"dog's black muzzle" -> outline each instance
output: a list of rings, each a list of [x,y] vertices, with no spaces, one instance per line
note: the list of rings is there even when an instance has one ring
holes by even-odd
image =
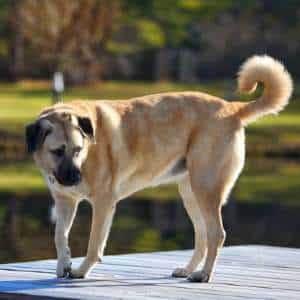
[[[54,172],[54,175],[57,181],[62,185],[67,186],[71,186],[78,185],[81,181],[81,175],[80,170],[69,161],[68,160],[64,160],[59,166],[57,172]]]

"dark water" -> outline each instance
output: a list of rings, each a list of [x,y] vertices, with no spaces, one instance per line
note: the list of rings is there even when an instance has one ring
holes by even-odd
[[[263,244],[296,247],[300,247],[300,204],[297,186],[295,187],[295,179],[300,181],[300,165],[297,161],[250,160],[247,164],[243,174],[236,186],[227,206],[223,210],[224,221],[227,233],[226,245],[239,244]],[[152,199],[126,199],[119,203],[106,249],[106,254],[110,254],[192,248],[193,244],[193,229],[183,207],[180,199],[172,199],[168,201],[159,201]],[[52,203],[49,193],[30,195],[17,195],[5,194],[1,195],[0,211],[0,263],[18,261],[22,261],[55,257],[55,251],[53,239],[54,233],[54,226],[50,221],[49,213]],[[91,209],[87,203],[82,203],[72,229],[70,237],[70,243],[73,256],[82,256],[86,251],[89,233]],[[252,202],[246,200],[250,197],[254,198]]]

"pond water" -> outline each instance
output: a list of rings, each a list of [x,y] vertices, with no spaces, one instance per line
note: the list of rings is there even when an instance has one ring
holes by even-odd
[[[299,194],[300,180],[300,163],[295,160],[261,159],[248,159],[246,166],[231,195],[227,205],[223,210],[224,221],[227,233],[226,244],[264,244],[294,247],[300,247],[300,198]],[[128,199],[119,203],[106,249],[106,254],[115,254],[135,252],[193,248],[193,230],[179,197],[175,196],[171,199],[166,199],[159,201],[155,199],[155,192],[152,192],[153,197]],[[16,194],[1,192],[0,213],[0,263],[50,258],[55,258],[55,249],[53,240],[54,232],[54,226],[51,222],[50,214],[52,202],[47,190],[32,194],[19,192]],[[91,209],[87,203],[82,203],[72,229],[70,237],[70,243],[73,256],[83,256],[86,251],[89,233]]]

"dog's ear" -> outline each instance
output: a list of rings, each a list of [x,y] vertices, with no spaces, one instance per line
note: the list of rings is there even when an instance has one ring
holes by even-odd
[[[78,117],[78,124],[82,131],[90,138],[93,143],[95,142],[95,137],[94,130],[91,119],[88,117]]]
[[[26,141],[28,152],[31,153],[35,152],[43,143],[47,135],[51,132],[51,128],[43,128],[42,124],[40,120],[36,122],[28,125],[27,127],[26,125]]]

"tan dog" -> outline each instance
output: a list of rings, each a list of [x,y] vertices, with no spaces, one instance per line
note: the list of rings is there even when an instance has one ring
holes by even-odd
[[[221,215],[221,208],[244,165],[244,126],[261,116],[280,111],[287,103],[292,91],[292,81],[289,74],[279,62],[267,56],[255,56],[246,61],[238,76],[239,90],[243,92],[251,92],[255,90],[257,82],[262,82],[265,88],[261,97],[256,101],[248,103],[230,102],[199,92],[187,92],[156,94],[124,101],[79,101],[66,104],[57,104],[42,111],[37,121],[26,128],[28,148],[45,177],[56,204],[58,218],[56,226],[55,239],[58,257],[57,276],[83,277],[87,275],[98,260],[102,257],[116,205],[118,201],[143,188],[176,181],[185,206],[194,226],[195,234],[195,250],[190,262],[183,268],[176,268],[172,275],[176,277],[187,277],[191,281],[206,282],[210,280],[219,250],[225,238]],[[77,269],[71,269],[70,251],[68,247],[68,236],[76,211],[78,203],[86,198],[93,206],[92,225],[86,258]],[[201,271],[195,271],[200,262],[204,263]]]

